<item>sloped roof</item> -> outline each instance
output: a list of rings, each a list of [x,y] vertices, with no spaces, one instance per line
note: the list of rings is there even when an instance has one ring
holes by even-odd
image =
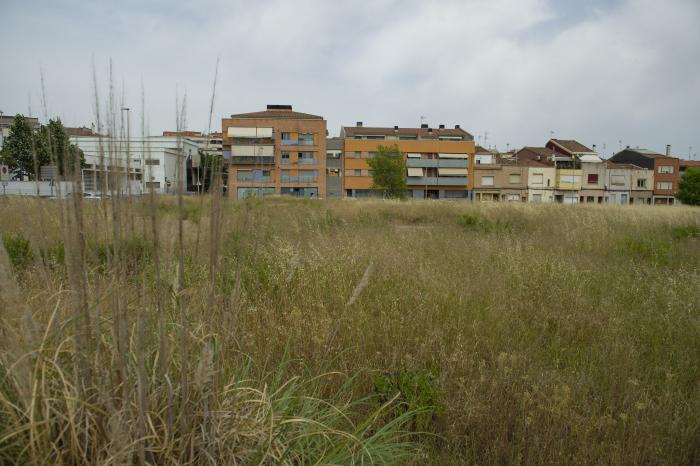
[[[327,138],[326,142],[326,146],[327,150],[342,150],[343,148],[343,139],[341,138],[337,138],[333,137],[335,138]]]
[[[608,160],[607,159],[606,164],[607,168],[612,169],[620,169],[643,170],[647,170],[646,168],[637,166],[637,165],[626,163],[618,163]]]
[[[427,138],[443,136],[459,136],[466,137],[470,139],[472,135],[463,129],[459,128],[454,129],[424,128],[404,128],[384,127],[350,126],[343,128],[346,137],[353,137],[356,135],[402,135],[419,136],[422,138]]]
[[[310,120],[323,120],[323,117],[321,116],[284,109],[273,109],[264,111],[236,114],[232,114],[229,118],[244,119],[287,119]]]
[[[579,153],[586,152],[590,153],[594,152],[593,150],[575,140],[571,140],[555,139],[550,139],[550,140],[571,153]]]
[[[519,165],[540,166],[552,166],[552,163],[548,159],[552,154],[552,150],[545,147],[524,147],[516,152],[515,156]]]

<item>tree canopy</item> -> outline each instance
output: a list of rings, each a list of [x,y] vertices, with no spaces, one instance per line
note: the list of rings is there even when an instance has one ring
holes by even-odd
[[[42,166],[49,165],[56,165],[60,175],[66,177],[71,175],[74,169],[84,166],[85,161],[83,152],[75,145],[70,143],[69,136],[59,118],[49,120],[48,125],[43,125],[36,130],[31,127],[29,120],[21,115],[16,115],[0,154],[0,160],[12,170],[17,172],[20,176],[34,178],[37,170]],[[34,156],[36,156],[36,168],[35,165]]]
[[[32,177],[35,173],[34,158],[33,154],[34,150],[34,142],[35,132],[31,125],[29,120],[22,115],[17,114],[10,128],[9,135],[4,139],[4,143],[0,155],[0,161],[18,174],[23,177]],[[39,166],[48,160],[42,160],[38,159],[37,162]]]
[[[84,153],[75,144],[71,144],[68,133],[59,118],[49,120],[48,125],[42,125],[38,131],[37,140],[37,155],[40,160],[45,161],[49,164],[57,166],[59,174],[64,177],[71,177],[74,169],[79,169],[85,165]]]
[[[680,179],[678,192],[674,196],[684,204],[693,205],[700,205],[700,167],[692,167],[687,169],[683,176]]]
[[[383,193],[383,197],[404,199],[407,195],[406,167],[404,155],[395,144],[394,146],[380,146],[378,151],[375,157],[368,160],[368,164],[372,170],[373,184],[372,188]]]

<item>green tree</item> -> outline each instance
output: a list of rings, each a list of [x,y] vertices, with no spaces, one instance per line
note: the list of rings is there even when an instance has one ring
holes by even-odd
[[[64,177],[69,177],[73,174],[73,170],[85,166],[85,159],[83,151],[74,144],[71,144],[68,133],[59,118],[49,120],[48,125],[42,125],[38,132],[36,149],[38,158],[42,161],[41,165],[48,164],[57,165],[59,174]]]
[[[35,173],[33,150],[35,134],[28,119],[18,113],[15,117],[8,136],[4,141],[2,152],[0,152],[0,161],[21,176],[33,177]],[[37,162],[41,165],[42,160],[38,158]]]
[[[675,197],[684,204],[693,205],[700,205],[700,167],[691,167],[686,170],[684,174],[680,179],[678,192],[676,193]]]
[[[395,144],[394,146],[380,146],[378,151],[375,157],[368,160],[368,164],[373,172],[373,184],[372,188],[381,192],[385,197],[394,198],[405,199],[407,195],[406,168],[404,155]]]

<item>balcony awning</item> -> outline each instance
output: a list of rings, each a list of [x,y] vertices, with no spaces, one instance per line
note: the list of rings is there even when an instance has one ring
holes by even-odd
[[[273,128],[269,127],[255,128],[257,127],[228,127],[228,137],[235,138],[272,138]]]
[[[468,159],[468,154],[464,153],[440,153],[438,154],[439,158],[458,159]]]
[[[421,154],[419,153],[407,153],[407,157],[410,158],[421,158]]]
[[[408,176],[411,177],[422,177],[423,175],[423,169],[421,168],[408,168]]]
[[[467,176],[467,169],[465,168],[438,168],[438,175],[441,176],[460,176],[464,177]]]
[[[251,145],[247,145],[243,146],[233,145],[231,148],[231,152],[233,156],[240,157],[259,157],[263,156],[270,157],[274,155],[274,145],[259,145],[255,146]]]

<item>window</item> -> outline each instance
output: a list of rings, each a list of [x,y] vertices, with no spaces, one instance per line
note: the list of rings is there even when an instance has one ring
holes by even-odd
[[[494,163],[493,159],[493,155],[489,154],[476,154],[475,159],[477,164],[490,164]]]
[[[314,181],[315,174],[318,173],[314,170],[299,170],[299,182],[309,182],[309,183]]]
[[[646,179],[637,179],[637,187],[640,188],[646,188]]]
[[[580,181],[580,176],[574,175],[560,175],[559,179],[560,183],[575,183]]]
[[[241,169],[237,170],[237,181],[241,182],[242,181],[253,181],[253,174],[252,170],[239,170]]]
[[[533,202],[542,202],[542,194],[533,194],[532,199]]]
[[[314,145],[314,137],[313,133],[299,133],[298,138],[298,144],[301,145]]]
[[[289,163],[290,161],[290,153],[288,152],[282,152],[281,157],[281,162],[284,163]]]
[[[355,169],[354,171],[354,175],[357,176],[362,176],[362,170],[360,169]]]
[[[372,170],[368,170],[368,176],[373,177],[374,171]]]
[[[146,188],[159,189],[160,189],[160,182],[145,182]]]
[[[368,154],[368,158],[375,158],[377,154],[377,152],[369,152]]]
[[[298,163],[301,164],[315,164],[316,162],[313,152],[300,152],[298,155]]]
[[[417,135],[401,135],[403,136],[399,136],[399,140],[417,140]]]
[[[659,190],[672,190],[672,182],[657,182],[656,184],[656,188]]]
[[[543,174],[541,173],[534,173],[532,179],[532,184],[537,185],[542,185],[543,183]]]
[[[145,165],[155,166],[160,165],[160,160],[158,159],[145,159]]]
[[[658,167],[658,173],[661,174],[671,174],[674,172],[674,168],[675,167],[671,166],[662,165]]]
[[[521,179],[520,174],[510,174],[509,179],[509,183],[512,184],[516,184],[520,183]]]
[[[287,141],[291,140],[291,133],[287,132],[282,132],[281,134],[281,138],[283,141]]]
[[[366,139],[379,140],[384,140],[385,138],[385,136],[383,135],[370,135],[366,136]]]
[[[598,184],[598,174],[588,174],[587,177],[587,183],[590,184]]]
[[[624,186],[625,184],[625,179],[624,175],[617,175],[613,174],[612,176],[611,174],[611,185],[616,186]]]
[[[548,177],[547,182],[547,183],[548,188],[551,184],[551,181]]]
[[[494,177],[492,176],[482,176],[481,179],[481,185],[484,186],[493,186],[494,184]]]
[[[354,153],[354,158],[358,159],[361,158],[361,152],[357,151],[355,152]]]

